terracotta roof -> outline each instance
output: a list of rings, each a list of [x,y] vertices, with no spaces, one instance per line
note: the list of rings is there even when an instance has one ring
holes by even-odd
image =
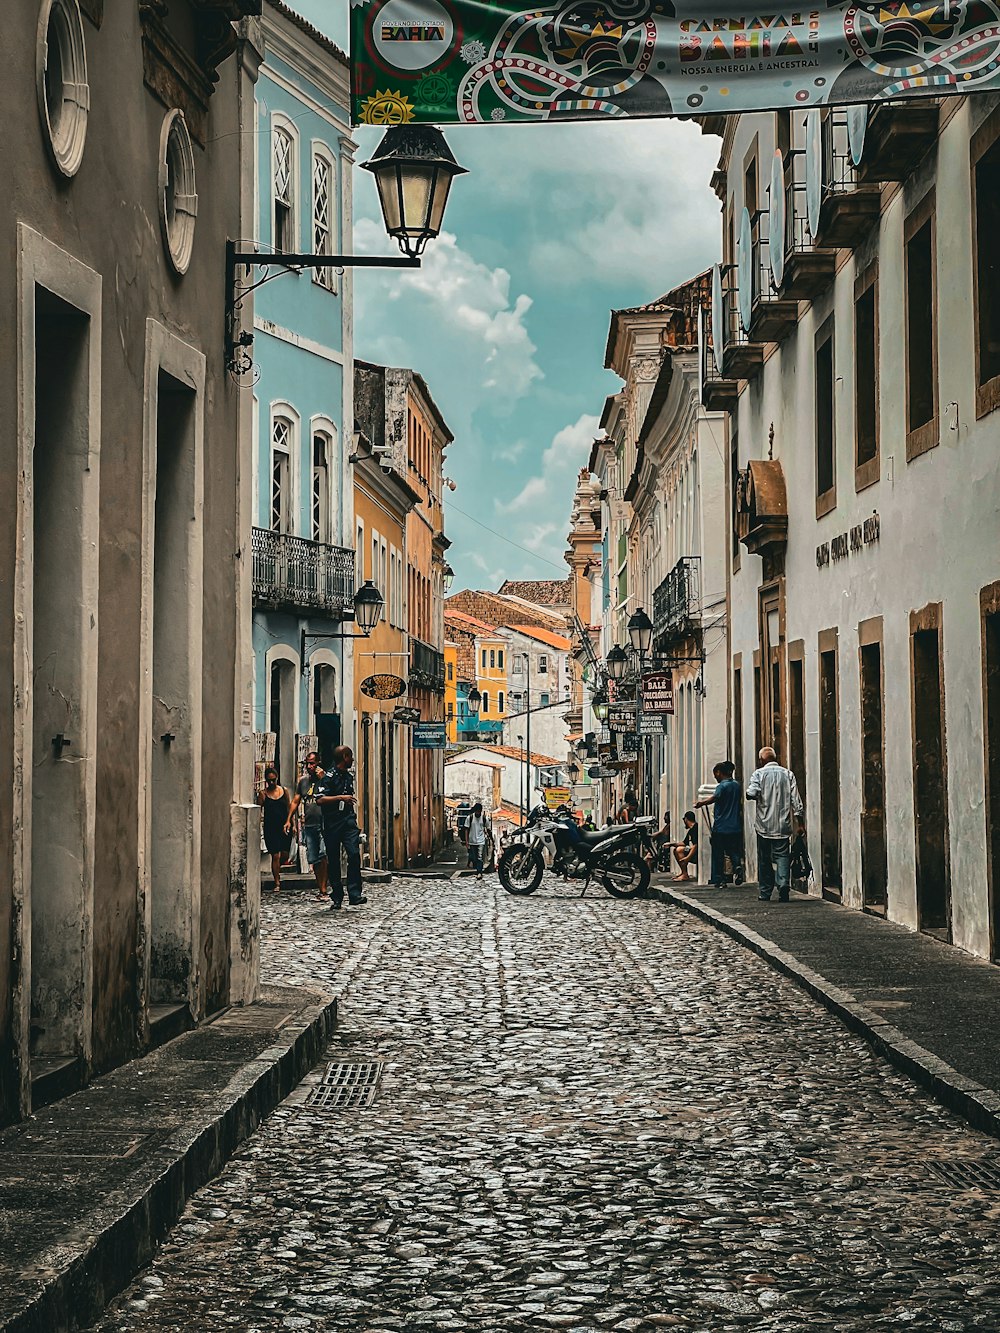
[[[268,5],[277,12],[281,14],[304,33],[319,46],[331,54],[346,66],[349,64],[347,55],[332,41],[324,34],[307,20],[292,9],[281,0],[267,0]]]
[[[527,752],[521,748],[499,745],[489,745],[490,752],[502,755],[507,758],[515,759],[523,763]],[[550,756],[543,755],[536,752],[531,752],[530,758],[533,765],[537,767],[559,767],[560,761]],[[473,746],[472,748],[488,748],[483,746],[477,747]]]
[[[465,613],[445,607],[444,615],[446,624],[452,622],[463,629],[468,628],[492,638],[503,637],[497,634],[497,628],[487,623]]]
[[[530,604],[501,594],[470,589],[466,589],[452,595],[445,604],[445,610],[459,611],[466,616],[470,613],[466,607],[475,612],[477,618],[500,628],[517,623],[531,623],[555,630],[565,629],[567,607],[560,610],[550,610],[536,604]]]
[[[506,580],[498,591],[499,595],[515,596],[542,606],[570,607],[572,593],[571,578],[558,580]]]
[[[458,763],[469,763],[498,770],[503,770],[504,765],[496,763],[492,761],[468,757],[461,753],[456,753],[446,758],[446,766],[452,765]]]
[[[569,651],[572,646],[571,641],[563,636],[551,631],[527,625],[512,625],[508,628],[544,643],[560,651]]]
[[[520,828],[524,822],[524,817],[521,811],[510,805],[502,802],[492,813],[493,818],[501,819],[514,824]]]

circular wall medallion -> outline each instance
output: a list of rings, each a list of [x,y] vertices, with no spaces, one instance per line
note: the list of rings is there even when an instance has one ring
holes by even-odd
[[[161,128],[158,173],[159,208],[165,248],[172,265],[179,274],[185,273],[189,265],[193,248],[197,206],[194,149],[183,112],[175,108],[165,118]]]
[[[738,242],[738,259],[737,263],[738,279],[738,301],[741,324],[744,330],[749,332],[752,316],[754,291],[753,286],[753,274],[754,252],[751,217],[748,209],[744,207],[741,218]]]
[[[723,372],[723,362],[725,347],[725,304],[723,290],[721,265],[717,264],[713,266],[712,283],[712,333],[714,360],[717,372],[721,376]]]
[[[823,196],[824,167],[823,158],[823,133],[822,116],[818,108],[807,112],[805,153],[806,157],[806,193],[807,219],[810,233],[814,236],[818,233]]]
[[[860,165],[863,157],[868,119],[868,104],[860,104],[847,107],[847,124],[849,147],[851,158],[855,167]]]
[[[786,207],[784,162],[781,150],[776,150],[773,157],[770,188],[769,231],[768,247],[772,280],[775,290],[780,290],[784,276],[786,245]]]
[[[49,148],[58,169],[67,177],[75,175],[82,161],[86,137],[90,97],[83,25],[77,0],[43,0],[39,16],[36,45],[36,82],[39,110]]]

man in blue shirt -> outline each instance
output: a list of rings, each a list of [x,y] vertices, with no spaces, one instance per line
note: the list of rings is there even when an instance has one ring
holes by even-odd
[[[354,757],[351,748],[340,745],[333,751],[333,768],[324,774],[318,785],[316,800],[323,813],[324,841],[328,856],[332,906],[331,910],[341,909],[343,901],[340,852],[342,846],[347,856],[347,892],[349,906],[360,906],[368,900],[362,895],[360,833],[356,813],[357,800],[351,769]]]
[[[742,792],[739,783],[734,780],[734,765],[729,761],[722,761],[712,771],[717,783],[714,794],[696,803],[696,807],[715,805],[714,820],[711,836],[711,868],[710,887],[722,887],[725,881],[725,857],[729,856],[733,870],[733,882],[738,885],[744,881],[742,814]]]

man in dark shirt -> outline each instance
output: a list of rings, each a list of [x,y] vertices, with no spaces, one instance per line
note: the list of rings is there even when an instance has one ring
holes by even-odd
[[[341,875],[341,846],[345,851],[347,859],[347,892],[349,906],[358,906],[368,901],[362,894],[360,835],[356,814],[357,801],[351,767],[355,756],[348,746],[337,746],[333,753],[333,766],[320,780],[317,802],[323,812],[324,838],[328,858],[332,903],[332,910],[340,909],[343,902],[343,887]]]
[[[738,885],[744,881],[743,856],[742,791],[739,783],[734,780],[734,765],[728,760],[716,765],[713,771],[717,784],[714,794],[696,803],[696,807],[715,805],[715,816],[711,836],[711,866],[710,887],[722,887],[725,880],[725,859],[728,854],[733,870],[733,882]]]

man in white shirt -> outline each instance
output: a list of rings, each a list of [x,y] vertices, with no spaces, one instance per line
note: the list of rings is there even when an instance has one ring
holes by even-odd
[[[804,810],[794,774],[779,764],[773,747],[764,747],[759,753],[760,767],[753,773],[746,791],[746,799],[755,802],[755,826],[757,845],[759,897],[763,902],[771,899],[777,878],[778,901],[789,902],[790,874],[790,844],[793,827],[793,816],[797,820],[800,830],[804,831],[803,815]]]

